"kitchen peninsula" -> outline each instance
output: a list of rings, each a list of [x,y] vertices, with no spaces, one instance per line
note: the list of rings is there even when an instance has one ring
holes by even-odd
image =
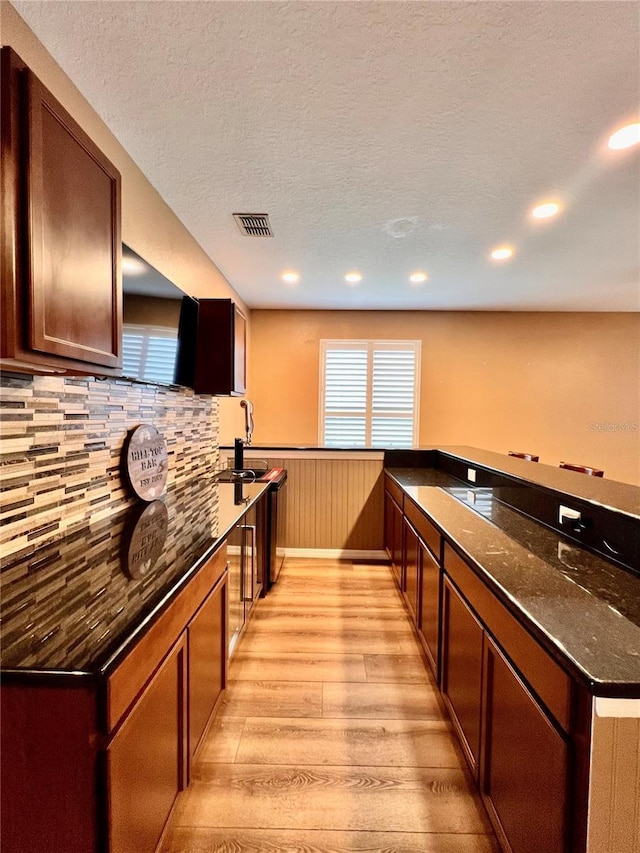
[[[613,482],[596,484],[593,478],[469,448],[442,448],[413,453],[393,450],[385,454],[385,539],[397,584],[405,600],[471,770],[497,834],[506,850],[535,851],[635,850],[640,834],[637,805],[640,788],[640,513],[639,489]],[[617,566],[600,554],[615,555]]]

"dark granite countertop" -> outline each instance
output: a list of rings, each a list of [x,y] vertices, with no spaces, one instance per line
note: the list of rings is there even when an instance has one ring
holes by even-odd
[[[355,447],[351,446],[343,447],[338,447],[307,445],[280,444],[269,443],[267,444],[252,444],[244,448],[245,453],[264,451],[303,451],[317,451],[329,453],[334,452],[338,452],[376,454],[384,454],[384,448],[368,447]],[[219,450],[231,451],[235,448],[233,445],[221,445]]]
[[[606,478],[590,477],[583,474],[543,463],[534,463],[504,454],[467,446],[434,446],[420,449],[447,455],[468,462],[470,467],[479,466],[512,476],[523,482],[557,492],[565,496],[580,500],[640,519],[640,487]]]
[[[439,470],[420,468],[388,468],[386,472],[392,475],[405,492],[436,524],[445,536],[470,562],[493,591],[559,661],[586,683],[595,696],[640,698],[640,577],[588,552],[562,536],[512,509],[494,498],[491,489],[472,487]]]
[[[150,528],[137,532],[138,549],[131,555],[132,534],[143,510],[152,505],[141,504],[91,525],[19,559],[4,561],[0,578],[1,662],[3,678],[79,676],[96,676],[109,667],[111,661],[124,654],[176,594],[220,546],[238,520],[269,486],[264,483],[235,484],[215,483],[208,477],[168,491],[162,502],[155,502],[156,516]],[[151,565],[148,558],[154,548],[158,557]]]

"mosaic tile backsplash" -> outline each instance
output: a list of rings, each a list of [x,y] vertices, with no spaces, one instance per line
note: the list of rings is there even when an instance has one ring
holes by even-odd
[[[25,553],[86,525],[87,521],[97,522],[136,502],[120,472],[120,455],[127,432],[140,423],[153,423],[166,440],[169,458],[168,487],[191,481],[216,468],[218,464],[218,402],[214,398],[197,395],[187,389],[149,385],[109,379],[26,376],[6,374],[0,376],[0,547],[3,556]]]

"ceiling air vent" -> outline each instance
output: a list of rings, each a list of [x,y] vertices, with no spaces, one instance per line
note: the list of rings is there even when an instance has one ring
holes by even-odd
[[[273,232],[270,225],[268,214],[256,213],[234,213],[233,216],[242,234],[246,236],[255,237],[273,237]]]

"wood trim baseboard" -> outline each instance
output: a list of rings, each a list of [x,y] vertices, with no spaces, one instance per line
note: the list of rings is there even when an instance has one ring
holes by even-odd
[[[324,549],[322,548],[285,548],[285,557],[291,557],[317,559],[356,559],[381,561],[389,564],[389,559],[385,550]]]

